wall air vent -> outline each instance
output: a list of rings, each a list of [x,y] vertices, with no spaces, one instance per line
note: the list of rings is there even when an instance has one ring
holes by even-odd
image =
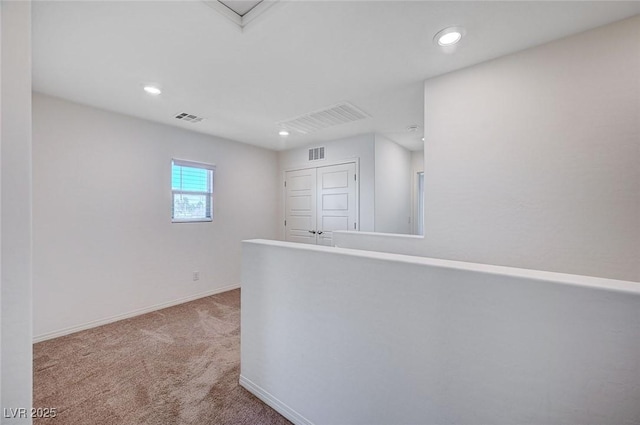
[[[188,122],[195,123],[201,122],[204,118],[195,115],[182,112],[184,113],[175,114],[175,118],[179,120]]]
[[[348,102],[335,105],[287,120],[276,123],[278,127],[296,131],[303,134],[306,134],[330,127],[369,118],[371,116]]]
[[[312,161],[321,160],[325,158],[325,148],[323,147],[319,147],[315,148],[309,149],[309,161]]]

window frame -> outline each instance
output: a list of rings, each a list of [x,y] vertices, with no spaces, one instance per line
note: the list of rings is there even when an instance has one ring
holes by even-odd
[[[172,158],[171,163],[171,223],[195,223],[212,222],[214,217],[214,189],[216,165],[212,164],[180,159]],[[210,191],[199,191],[177,190],[173,188],[173,166],[194,168],[206,170],[209,178],[209,183]],[[175,218],[175,195],[198,195],[207,197],[210,204],[210,217],[196,218]]]

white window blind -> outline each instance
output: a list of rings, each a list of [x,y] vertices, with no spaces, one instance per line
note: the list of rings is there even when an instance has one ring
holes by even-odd
[[[213,215],[213,188],[215,169],[215,165],[172,159],[172,222],[191,222],[212,221]]]

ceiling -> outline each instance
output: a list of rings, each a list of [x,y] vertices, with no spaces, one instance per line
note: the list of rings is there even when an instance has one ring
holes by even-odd
[[[473,1],[280,1],[242,28],[202,1],[69,1],[33,2],[33,90],[121,113],[276,150],[285,149],[375,131],[415,151],[421,148],[422,127],[416,132],[406,131],[410,125],[423,125],[423,80],[640,13],[640,2],[588,1],[513,1],[495,2]],[[371,117],[305,134],[293,132],[287,137],[279,136],[277,123],[342,102],[350,102]],[[466,27],[466,35],[453,53],[444,52],[432,42],[435,33],[451,24]],[[198,123],[181,122],[172,117],[183,112],[206,118]],[[157,84],[164,93],[154,97],[141,90],[145,84]]]
[[[234,12],[241,17],[248,13],[260,3],[263,1],[261,0],[219,0],[219,2],[223,4]]]

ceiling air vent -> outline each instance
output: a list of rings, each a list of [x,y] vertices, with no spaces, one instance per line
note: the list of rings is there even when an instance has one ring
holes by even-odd
[[[176,115],[175,114],[175,118],[179,120],[193,123],[197,123],[203,120],[204,118],[196,116],[196,115],[185,113],[184,112]]]
[[[360,120],[371,117],[368,114],[353,105],[349,103],[345,102],[287,120],[276,123],[279,127],[294,130],[300,133],[306,134],[330,127]]]
[[[325,158],[325,148],[323,147],[319,147],[315,148],[309,149],[309,161],[312,161],[321,160]]]

